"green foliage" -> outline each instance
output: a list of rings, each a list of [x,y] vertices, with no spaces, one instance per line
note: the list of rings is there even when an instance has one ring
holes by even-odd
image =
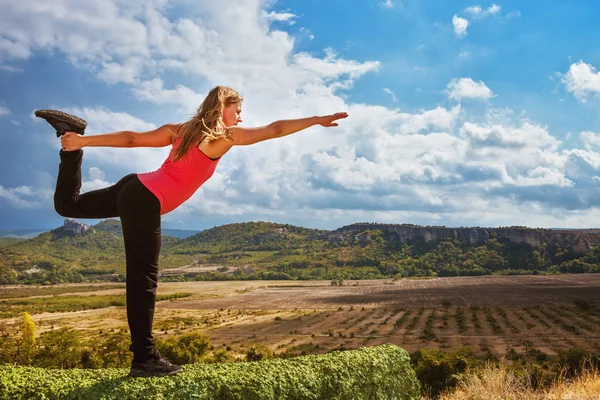
[[[77,366],[81,356],[81,349],[78,332],[70,328],[60,328],[62,329],[52,330],[41,334],[39,340],[40,349],[36,355],[35,364],[36,366],[48,368],[56,367],[61,368],[73,368]]]
[[[36,368],[0,366],[0,399],[26,398],[31,399],[137,399],[141,398],[168,399],[237,399],[241,400],[276,399],[382,399],[420,399],[419,384],[411,367],[408,354],[398,347],[390,345],[333,353],[325,355],[299,357],[286,360],[277,359],[250,363],[196,364],[185,366],[183,372],[172,378],[127,378],[128,369],[49,371]]]
[[[41,297],[4,300],[0,301],[0,317],[5,318],[15,316],[26,311],[34,314],[45,312],[65,312],[104,308],[112,306],[125,306],[125,295],[92,295],[88,296],[63,296]],[[166,295],[157,295],[156,301],[163,301],[192,296],[192,293],[183,292]]]
[[[156,345],[161,354],[176,364],[188,364],[200,362],[205,358],[208,352],[212,347],[210,338],[207,334],[194,332],[185,333],[179,337],[172,336],[165,340],[157,339]]]
[[[129,350],[130,338],[129,334],[123,331],[116,331],[108,334],[98,346],[94,346],[90,349],[83,352],[81,364],[85,368],[106,368],[125,367],[131,364],[132,354]]]
[[[411,360],[418,379],[422,386],[423,392],[430,396],[438,396],[442,391],[455,387],[462,374],[467,370],[467,367],[477,365],[479,362],[472,357],[470,350],[466,349],[460,349],[451,353],[443,353],[438,350],[430,349],[423,349],[411,354]]]
[[[559,356],[561,368],[566,377],[575,377],[581,370],[587,366],[593,366],[597,370],[600,366],[600,353],[594,353],[581,349],[575,348],[559,352]]]
[[[77,292],[78,293],[82,292],[97,291],[120,289],[125,289],[125,285],[119,284],[105,284],[107,285],[69,286],[35,286],[3,288],[0,287],[0,299],[23,298],[37,296],[45,296],[54,295]]]
[[[273,358],[274,354],[267,345],[261,344],[256,344],[249,347],[246,354],[246,361],[259,361]]]
[[[14,238],[0,237],[0,248],[15,244],[24,240],[26,239],[17,238]]]
[[[34,322],[30,314],[24,311],[23,316],[23,321],[21,327],[21,336],[19,345],[18,350],[18,362],[22,365],[28,365],[31,363],[33,356],[35,352],[36,338],[36,327]]]

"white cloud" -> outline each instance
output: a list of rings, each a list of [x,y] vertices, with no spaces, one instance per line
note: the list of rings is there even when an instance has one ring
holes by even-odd
[[[391,89],[387,88],[383,88],[383,91],[391,96],[393,102],[397,102],[397,99],[394,92]]]
[[[105,181],[105,175],[104,171],[97,167],[90,167],[88,170],[88,179],[82,182],[82,187],[81,192],[83,193],[91,191],[105,188],[114,184],[113,182],[109,182]]]
[[[5,116],[7,116],[11,114],[11,111],[6,107],[2,105],[0,105],[0,117]]]
[[[482,19],[488,16],[493,16],[498,15],[501,11],[501,6],[496,4],[492,4],[491,6],[486,9],[478,5],[467,7],[464,12],[470,14],[473,18],[478,19]]]
[[[554,170],[544,167],[537,167],[527,172],[527,176],[518,176],[516,180],[514,180],[514,184],[518,186],[543,186],[548,185],[558,187],[564,187],[569,188],[574,186],[573,182],[565,177],[564,173],[560,171]]]
[[[454,15],[452,19],[452,21],[454,29],[455,36],[461,38],[466,36],[467,34],[467,28],[469,24],[469,22],[467,19]]]
[[[274,11],[269,12],[263,11],[262,14],[263,18],[270,21],[284,22],[288,22],[291,26],[295,23],[294,19],[298,17],[298,16],[292,13],[278,13]]]
[[[600,134],[588,131],[583,131],[585,132],[581,132],[579,137],[580,137],[581,142],[585,145],[586,150],[591,150],[595,148],[600,149]]]
[[[331,228],[360,220],[468,225],[497,225],[582,226],[599,218],[596,176],[600,176],[600,154],[595,151],[595,137],[582,135],[586,149],[558,150],[561,144],[545,127],[528,120],[515,121],[515,113],[491,109],[484,123],[467,114],[460,105],[399,110],[348,101],[343,92],[364,75],[382,67],[378,60],[350,60],[329,49],[322,53],[294,52],[296,37],[274,27],[263,14],[264,2],[257,0],[231,0],[226,7],[213,1],[181,2],[182,17],[175,17],[165,1],[126,1],[85,2],[62,0],[51,7],[41,0],[13,1],[0,16],[0,58],[11,61],[50,51],[109,84],[119,83],[118,90],[126,89],[159,119],[172,112],[167,105],[192,111],[211,87],[221,83],[238,89],[244,97],[244,126],[264,125],[271,121],[347,110],[351,116],[335,128],[314,127],[294,135],[253,146],[234,148],[220,161],[216,174],[184,206],[164,217],[166,221],[200,227],[209,218],[222,217],[222,223],[260,219]],[[123,149],[86,147],[83,163],[91,163],[84,186],[85,190],[106,187],[126,173],[155,170],[162,164],[170,149]],[[156,125],[131,114],[140,105],[123,103],[122,113],[108,108],[62,108],[88,120],[87,134],[153,129]],[[491,98],[493,93],[484,83],[465,78],[451,82],[446,89],[451,98]],[[0,195],[16,205],[37,200],[24,189],[2,188]],[[455,16],[456,36],[467,35],[468,19]],[[78,18],[64,23],[67,15]],[[302,38],[310,33],[300,28]]]
[[[394,2],[393,4],[392,0],[385,0],[380,3],[380,5],[381,7],[390,9],[393,8],[394,8]]]
[[[85,158],[109,166],[121,168],[124,173],[150,171],[158,168],[166,157],[170,148],[124,148],[102,147],[84,147]],[[61,110],[85,119],[88,123],[86,130],[86,135],[91,135],[123,131],[146,131],[155,129],[156,125],[152,124],[126,113],[120,112],[114,112],[104,108],[90,109],[66,108]]]
[[[584,103],[588,94],[593,94],[600,95],[600,72],[597,72],[595,67],[580,60],[580,61],[571,65],[569,71],[562,76],[562,81],[569,92],[573,93],[576,98]]]
[[[446,91],[448,97],[459,101],[464,98],[473,98],[487,100],[495,96],[491,90],[482,81],[476,82],[469,78],[462,78],[458,79],[453,79],[448,83]]]
[[[460,130],[460,135],[468,139],[473,146],[480,147],[497,147],[509,150],[532,148],[539,149],[543,149],[547,148],[554,150],[559,146],[561,142],[550,134],[544,127],[525,121],[519,126],[496,125],[478,124],[469,122],[465,122]]]
[[[25,209],[38,208],[42,206],[44,200],[49,197],[48,191],[43,189],[35,189],[29,186],[22,186],[11,188],[6,188],[0,185],[0,197],[6,200],[11,205],[20,209]]]
[[[90,180],[104,180],[105,178],[105,174],[100,168],[94,167],[90,167],[88,171],[88,175]]]
[[[155,78],[151,80],[144,82],[132,89],[138,99],[157,104],[173,104],[180,105],[183,111],[187,113],[193,113],[202,102],[204,100],[205,94],[196,93],[191,89],[183,85],[177,85],[175,89],[164,89],[162,78]]]
[[[20,68],[13,66],[4,64],[0,64],[0,71],[11,72],[22,72],[24,71]]]

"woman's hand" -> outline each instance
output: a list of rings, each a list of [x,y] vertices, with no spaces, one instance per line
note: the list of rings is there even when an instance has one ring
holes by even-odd
[[[81,149],[86,144],[84,143],[85,139],[84,136],[74,132],[66,132],[62,135],[61,140],[62,148],[67,151],[73,151]]]
[[[348,114],[345,112],[340,112],[334,114],[321,117],[322,120],[319,124],[325,127],[329,127],[338,126],[338,123],[332,121],[335,121],[339,119],[347,118]]]

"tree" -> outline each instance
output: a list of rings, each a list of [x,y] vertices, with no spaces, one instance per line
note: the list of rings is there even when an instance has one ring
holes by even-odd
[[[76,367],[81,359],[82,347],[77,332],[70,328],[65,327],[60,329],[48,331],[41,335],[39,339],[40,349],[36,355],[35,360],[36,365],[46,368],[72,368]]]
[[[36,326],[30,314],[24,311],[23,316],[23,321],[21,325],[21,339],[18,346],[18,353],[17,355],[18,363],[22,365],[30,365],[35,354],[36,350]]]
[[[131,353],[129,349],[130,338],[128,334],[118,331],[108,335],[99,347],[98,355],[94,355],[100,362],[102,368],[126,367],[131,361]]]

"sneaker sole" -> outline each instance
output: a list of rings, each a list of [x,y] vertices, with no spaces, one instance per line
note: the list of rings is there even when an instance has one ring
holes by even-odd
[[[69,129],[75,128],[74,131],[81,131],[81,134],[87,126],[87,122],[83,119],[61,111],[55,110],[36,110],[35,113],[36,117],[43,118],[53,126],[57,131],[57,136],[62,135],[59,133],[62,129],[63,132]],[[48,121],[48,119],[57,121],[60,125],[56,126],[52,122]]]

